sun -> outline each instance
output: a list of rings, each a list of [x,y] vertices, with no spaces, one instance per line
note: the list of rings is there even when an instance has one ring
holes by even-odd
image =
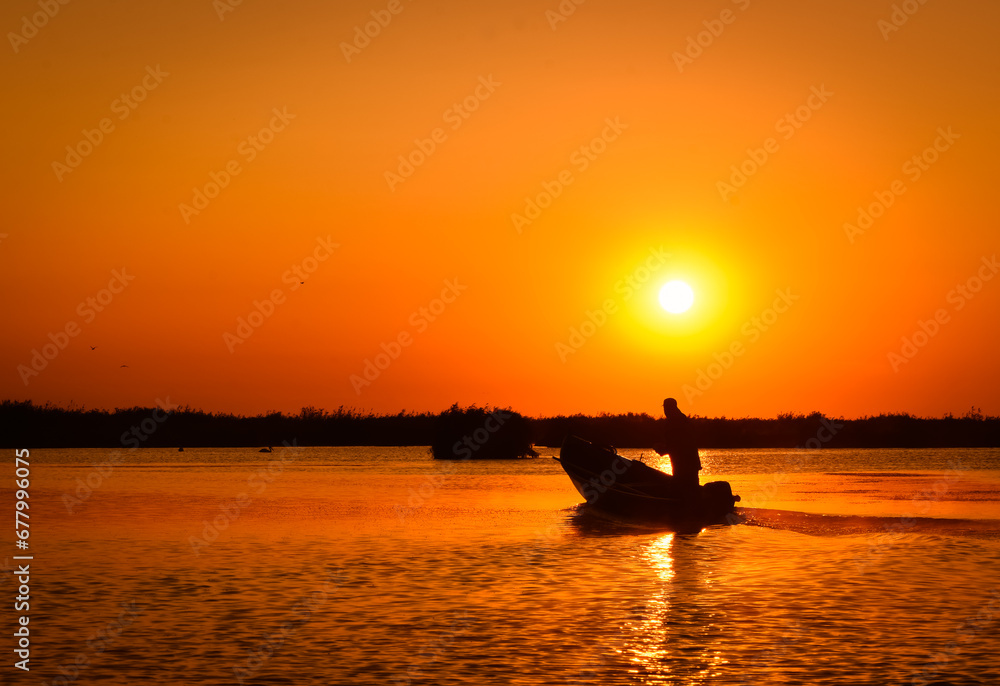
[[[673,314],[679,314],[688,310],[692,305],[694,301],[694,292],[688,284],[680,280],[673,280],[666,283],[659,291],[659,301],[664,310]]]

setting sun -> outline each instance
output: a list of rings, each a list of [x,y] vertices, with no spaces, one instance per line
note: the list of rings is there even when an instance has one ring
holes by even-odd
[[[659,295],[659,301],[664,310],[673,314],[679,314],[685,312],[692,306],[694,299],[694,292],[688,284],[679,280],[672,280],[664,285],[660,290]]]
[[[211,412],[255,413],[345,406],[392,414],[495,401],[531,416],[657,410],[658,395],[681,395],[730,346],[760,344],[695,400],[698,415],[770,416],[795,410],[859,416],[896,410],[929,415],[1000,412],[1000,359],[993,350],[1000,331],[1000,279],[992,278],[1000,207],[990,201],[998,143],[994,36],[1000,3],[771,3],[731,0],[716,3],[508,3],[306,2],[282,9],[267,3],[197,0],[162,3],[57,3],[5,3],[9,57],[0,67],[13,102],[0,133],[12,164],[0,171],[10,210],[0,230],[0,288],[9,293],[31,283],[23,297],[2,299],[3,399],[104,408],[145,406],[160,396]],[[673,386],[653,391],[651,376]]]

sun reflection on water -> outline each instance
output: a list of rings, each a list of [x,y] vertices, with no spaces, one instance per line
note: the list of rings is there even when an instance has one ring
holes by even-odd
[[[671,532],[663,535],[652,542],[645,552],[651,566],[657,573],[662,583],[668,583],[674,578],[674,560],[672,550],[676,534]]]
[[[694,684],[709,683],[725,669],[727,660],[718,644],[720,637],[719,615],[704,604],[709,585],[693,553],[697,547],[691,537],[667,533],[647,542],[642,553],[643,562],[652,573],[646,593],[647,602],[636,609],[624,625],[625,640],[622,652],[642,684],[675,683],[680,676]]]
[[[648,677],[662,671],[664,662],[668,660],[671,649],[670,645],[671,585],[675,576],[673,549],[676,537],[675,533],[667,533],[649,542],[643,551],[643,561],[656,576],[650,580],[651,587],[647,592],[647,602],[635,610],[624,628],[625,641],[624,652],[634,669],[630,670],[638,676]]]

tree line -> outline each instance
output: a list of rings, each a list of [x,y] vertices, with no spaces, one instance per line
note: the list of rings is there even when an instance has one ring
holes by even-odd
[[[281,445],[285,442],[305,446],[397,446],[418,445],[435,446],[435,456],[449,458],[530,455],[531,445],[559,446],[566,435],[574,434],[595,442],[626,448],[648,448],[661,441],[666,428],[664,419],[640,413],[561,416],[526,418],[511,409],[455,405],[441,413],[399,411],[395,414],[378,414],[341,406],[332,411],[307,406],[294,414],[274,412],[251,415],[207,412],[185,406],[170,410],[139,406],[109,410],[76,408],[9,400],[0,402],[0,422],[4,448],[153,447],[243,447]],[[974,408],[962,415],[927,419],[906,413],[883,414],[852,419],[832,418],[815,411],[807,415],[788,413],[769,418],[690,417],[698,446],[702,448],[841,448],[1000,447],[1000,417],[988,416]]]

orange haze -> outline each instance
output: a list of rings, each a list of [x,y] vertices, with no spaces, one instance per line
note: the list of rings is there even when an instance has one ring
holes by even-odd
[[[442,409],[453,402],[509,404],[526,414],[658,411],[663,396],[676,395],[686,413],[737,416],[818,410],[847,417],[893,410],[933,416],[975,407],[1000,415],[1000,291],[996,191],[1000,4],[983,0],[926,3],[855,0],[832,3],[716,1],[704,3],[408,0],[268,2],[13,2],[0,11],[5,33],[2,185],[5,197],[0,251],[4,325],[0,397],[101,407],[153,404],[158,398],[207,409],[250,413],[343,405],[382,411]],[[658,287],[677,277],[695,288],[696,305],[685,315],[668,315],[657,304]]]

